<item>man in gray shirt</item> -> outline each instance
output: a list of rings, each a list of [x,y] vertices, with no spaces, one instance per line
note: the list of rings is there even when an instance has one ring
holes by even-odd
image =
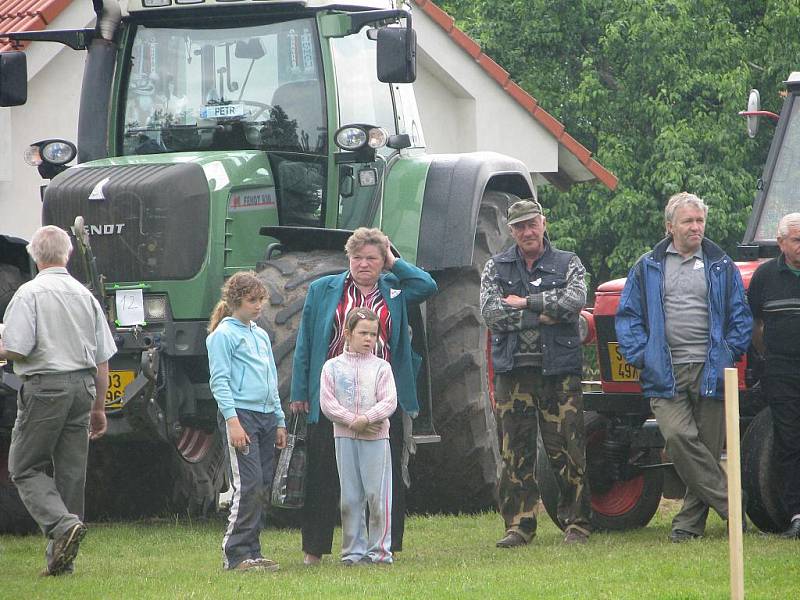
[[[664,212],[668,236],[642,257],[630,271],[620,301],[615,322],[619,347],[625,359],[639,370],[643,395],[648,398],[664,439],[666,449],[686,487],[683,507],[672,521],[671,542],[682,542],[703,535],[709,506],[726,519],[728,515],[727,478],[719,463],[724,440],[724,369],[732,366],[748,349],[753,317],[746,301],[741,277],[734,263],[719,247],[703,236],[708,208],[696,195],[683,192],[671,197]]]
[[[7,308],[4,317],[5,328],[0,341],[0,358],[14,360],[14,371],[24,381],[19,393],[18,409],[9,452],[9,470],[23,502],[48,539],[46,568],[41,575],[57,575],[73,572],[73,562],[86,529],[83,523],[84,489],[89,440],[101,437],[106,429],[104,402],[108,384],[108,361],[117,349],[99,303],[83,285],[69,275],[66,266],[73,246],[66,232],[56,226],[45,226],[35,232],[27,249],[40,271],[35,278],[18,289]]]

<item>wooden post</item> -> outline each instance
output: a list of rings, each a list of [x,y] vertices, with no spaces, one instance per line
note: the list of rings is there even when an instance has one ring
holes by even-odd
[[[740,600],[744,599],[743,539],[742,522],[743,524],[740,452],[739,417],[738,372],[736,368],[725,368],[725,403],[727,446],[728,513],[730,580],[731,600]]]

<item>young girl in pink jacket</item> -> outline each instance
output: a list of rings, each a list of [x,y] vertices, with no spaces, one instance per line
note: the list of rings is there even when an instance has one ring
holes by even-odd
[[[389,442],[389,418],[395,411],[397,404],[396,388],[390,364],[372,353],[378,337],[379,318],[372,310],[359,308],[348,313],[345,322],[345,348],[342,354],[327,361],[323,367],[321,376],[320,409],[333,422],[336,458],[341,488],[341,513],[343,534],[342,563],[346,566],[361,564],[391,564],[391,500],[392,478]],[[369,522],[364,518],[367,505],[369,509]]]

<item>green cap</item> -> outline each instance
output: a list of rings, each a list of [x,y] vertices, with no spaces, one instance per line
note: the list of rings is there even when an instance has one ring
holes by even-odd
[[[528,199],[515,202],[508,210],[508,215],[507,224],[510,225],[531,219],[538,215],[542,215],[543,213],[542,208],[538,201]]]

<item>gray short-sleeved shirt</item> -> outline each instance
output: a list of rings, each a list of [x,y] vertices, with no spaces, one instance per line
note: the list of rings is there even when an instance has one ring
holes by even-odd
[[[116,346],[99,303],[83,285],[72,277],[64,267],[51,267],[43,270],[31,281],[26,283],[18,289],[8,306],[3,320],[5,325],[3,340],[5,349],[27,357],[14,362],[15,373],[27,376],[37,374],[69,372],[95,368],[99,364],[108,361],[116,351]]]
[[[667,250],[664,279],[664,307],[667,342],[670,348],[674,364],[706,362],[709,330],[709,318],[706,274],[702,249],[698,248],[693,256],[684,259],[671,243]]]

